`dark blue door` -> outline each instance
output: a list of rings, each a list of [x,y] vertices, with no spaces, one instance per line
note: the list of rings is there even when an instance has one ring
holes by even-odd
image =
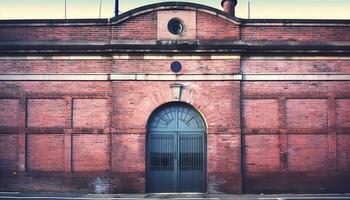
[[[189,105],[184,103],[177,102],[167,104],[157,109],[152,115],[148,123],[147,152],[147,192],[205,192],[206,158],[205,125],[203,120],[199,113],[194,108]]]

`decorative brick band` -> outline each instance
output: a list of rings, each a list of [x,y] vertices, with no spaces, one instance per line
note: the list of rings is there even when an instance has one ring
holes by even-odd
[[[327,73],[321,74],[135,74],[123,74],[119,73],[107,74],[60,74],[0,74],[0,81],[110,81],[108,80],[117,81],[185,81],[242,81],[240,80],[249,81],[350,81],[350,74],[331,74]]]

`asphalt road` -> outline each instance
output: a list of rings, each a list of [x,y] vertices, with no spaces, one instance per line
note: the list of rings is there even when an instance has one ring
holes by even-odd
[[[0,192],[0,200],[6,199],[9,200],[16,200],[20,199],[29,200],[137,200],[141,199],[154,200],[162,199],[179,200],[350,200],[350,194],[286,194],[264,195],[237,195],[215,194],[198,194],[194,193],[168,194],[87,194],[65,193],[30,193],[8,192]]]

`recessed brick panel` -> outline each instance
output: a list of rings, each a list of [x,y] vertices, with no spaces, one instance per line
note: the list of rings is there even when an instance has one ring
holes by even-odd
[[[244,122],[244,127],[249,128],[278,128],[279,123],[278,118],[278,107],[277,100],[271,99],[258,100],[254,99],[247,99],[243,100],[243,106],[244,114],[243,118]]]
[[[336,127],[341,128],[349,128],[350,126],[350,99],[337,99],[336,102]]]
[[[268,172],[276,172],[280,170],[280,158],[279,139],[279,135],[245,135],[245,165],[247,172],[261,172],[259,173]]]
[[[110,144],[109,139],[109,135],[94,135],[82,134],[78,134],[73,136],[73,171],[104,171],[109,169],[110,158],[109,149]]]
[[[64,140],[62,134],[31,134],[27,136],[27,163],[29,171],[64,171]]]
[[[18,114],[19,100],[15,99],[0,99],[0,126],[17,126],[18,124]]]
[[[76,127],[107,127],[109,126],[109,122],[108,118],[109,114],[111,108],[108,107],[108,100],[104,99],[74,99],[73,102],[73,126]]]
[[[28,106],[27,110],[28,116],[27,126],[30,127],[64,127],[65,123],[65,101],[62,99],[29,99],[28,102]]]
[[[287,126],[290,128],[327,128],[327,99],[289,99],[286,101],[287,117]]]
[[[328,135],[288,135],[288,169],[291,171],[310,171],[317,172],[326,171],[328,168]]]
[[[338,134],[337,137],[337,169],[339,170],[346,171],[350,171],[350,134]]]
[[[3,170],[11,170],[16,171],[18,168],[18,136],[15,134],[0,134],[0,171]]]

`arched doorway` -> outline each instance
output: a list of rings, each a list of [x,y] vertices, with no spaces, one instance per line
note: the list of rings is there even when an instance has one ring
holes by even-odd
[[[205,123],[198,111],[188,104],[179,102],[173,102],[164,105],[155,110],[148,121],[147,128],[147,192],[205,192],[206,174],[206,150]]]

